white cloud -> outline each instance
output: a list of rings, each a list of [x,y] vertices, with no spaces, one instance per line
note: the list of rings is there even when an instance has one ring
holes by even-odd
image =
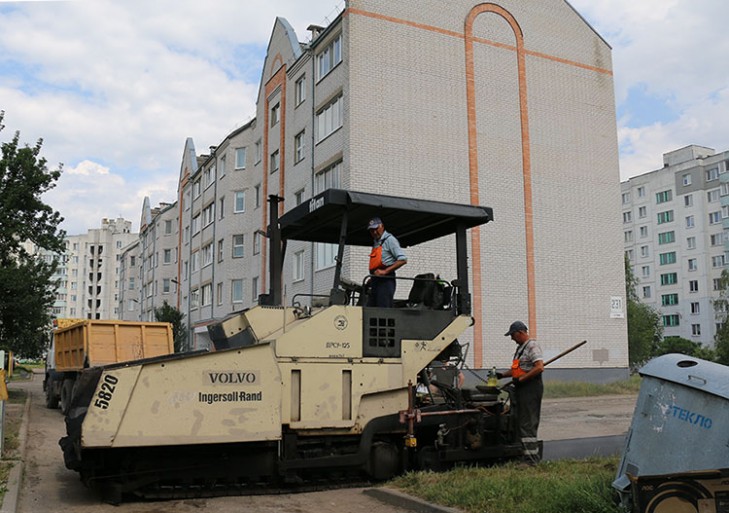
[[[718,151],[729,149],[729,122],[722,113],[729,112],[729,74],[723,64],[729,54],[729,38],[726,34],[725,21],[729,16],[729,3],[712,0],[698,0],[691,2],[675,0],[570,0],[571,4],[600,32],[613,47],[614,74],[616,86],[616,100],[620,110],[628,114],[619,119],[619,138],[621,146],[621,177],[626,178],[662,167],[662,154],[692,144],[712,147]],[[638,89],[659,101],[649,107],[629,97],[630,91]],[[650,120],[646,109],[651,110],[655,121]],[[641,110],[642,116],[630,115]]]

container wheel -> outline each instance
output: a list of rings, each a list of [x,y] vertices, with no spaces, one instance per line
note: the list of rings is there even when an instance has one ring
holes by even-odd
[[[73,390],[74,380],[67,379],[63,381],[61,389],[61,395],[60,399],[61,411],[64,415],[67,415],[70,409],[72,394]]]
[[[53,386],[49,384],[46,389],[45,394],[45,404],[48,409],[54,409],[58,408],[59,404],[59,399],[58,395],[53,392]]]

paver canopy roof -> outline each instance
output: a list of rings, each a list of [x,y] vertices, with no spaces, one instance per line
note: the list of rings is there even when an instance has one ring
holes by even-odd
[[[366,227],[370,219],[377,216],[382,220],[387,231],[395,235],[402,246],[407,247],[455,233],[458,226],[471,228],[493,220],[492,208],[351,191],[336,189],[328,189],[308,201],[297,206],[282,216],[279,221],[283,239],[331,243],[338,244],[343,218],[347,218],[346,245],[369,246],[373,243]]]

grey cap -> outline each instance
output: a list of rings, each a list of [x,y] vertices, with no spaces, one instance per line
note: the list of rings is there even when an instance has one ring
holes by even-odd
[[[526,325],[521,321],[515,321],[510,325],[509,330],[505,335],[505,336],[509,336],[513,334],[514,333],[521,331],[528,332],[528,329]]]

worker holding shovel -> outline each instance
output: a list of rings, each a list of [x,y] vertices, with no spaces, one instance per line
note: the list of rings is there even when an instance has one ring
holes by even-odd
[[[535,340],[530,338],[527,327],[522,321],[514,321],[505,336],[509,336],[517,345],[511,368],[503,373],[497,373],[497,378],[511,377],[515,388],[515,396],[518,424],[526,462],[531,463],[537,463],[540,458],[537,434],[540,418],[543,389],[542,373],[544,369],[544,365],[542,350]]]

